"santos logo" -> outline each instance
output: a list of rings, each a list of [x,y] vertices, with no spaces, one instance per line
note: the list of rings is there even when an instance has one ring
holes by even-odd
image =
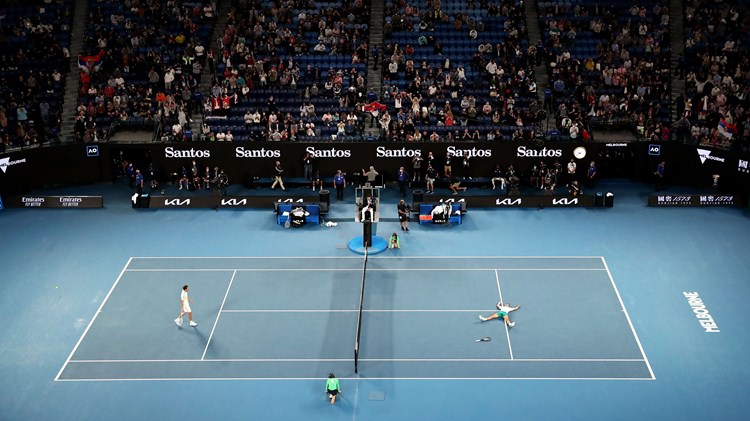
[[[376,149],[376,156],[379,158],[402,158],[406,157],[410,158],[417,157],[421,157],[422,153],[420,149],[406,149],[405,147],[400,149],[387,149],[383,146],[378,146]]]
[[[193,147],[189,150],[176,150],[171,146],[164,149],[166,159],[167,158],[210,158],[210,150],[195,150]]]
[[[509,198],[504,198],[506,199],[496,199],[496,205],[501,206],[520,206],[522,202],[522,199],[520,198],[513,199]]]
[[[312,155],[316,158],[347,158],[351,157],[351,151],[344,149],[337,149],[333,147],[329,149],[317,149],[311,146],[306,148],[306,152]]]
[[[703,165],[707,159],[723,163],[725,162],[725,159],[720,157],[712,156],[710,150],[702,149],[698,148],[697,151],[700,160]]]
[[[553,205],[568,206],[573,205],[577,205],[578,203],[578,198],[553,198],[552,203]]]
[[[221,201],[221,205],[224,206],[235,206],[246,205],[247,203],[247,199],[240,199],[242,200],[234,199],[222,199]]]
[[[450,146],[447,148],[447,152],[457,157],[467,157],[471,158],[478,157],[492,157],[492,149],[479,149],[475,148],[469,149],[458,149],[454,146]]]
[[[164,204],[166,206],[185,206],[190,205],[191,201],[191,199],[186,199],[182,200],[178,199],[165,199]]]
[[[13,161],[12,160],[11,162],[9,157],[5,157],[5,158],[0,159],[0,171],[1,169],[3,173],[6,173],[7,169],[9,166],[21,163],[25,163],[26,159],[25,158]]]
[[[278,150],[273,150],[262,148],[258,150],[245,149],[244,147],[240,146],[235,148],[235,156],[238,158],[277,158],[281,157],[281,152]]]
[[[519,146],[517,149],[517,157],[562,157],[562,149],[547,149],[546,147],[540,150],[532,149],[527,149],[526,146]]]

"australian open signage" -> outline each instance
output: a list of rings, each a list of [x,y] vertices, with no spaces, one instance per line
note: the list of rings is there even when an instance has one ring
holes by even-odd
[[[649,206],[660,207],[712,207],[741,206],[742,202],[737,195],[703,194],[653,194],[649,196]]]
[[[103,208],[103,196],[14,196],[7,199],[5,206],[11,208]]]

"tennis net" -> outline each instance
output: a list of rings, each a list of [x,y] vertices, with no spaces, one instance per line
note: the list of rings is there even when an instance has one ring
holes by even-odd
[[[360,341],[362,326],[362,318],[364,298],[365,291],[366,277],[366,271],[367,267],[368,257],[367,249],[365,247],[364,262],[362,272],[360,298],[358,315],[357,322],[356,337],[354,347],[354,369],[355,373],[358,373],[358,364],[360,348]]]

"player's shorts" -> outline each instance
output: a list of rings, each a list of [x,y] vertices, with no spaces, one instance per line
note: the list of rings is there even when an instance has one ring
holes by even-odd
[[[496,313],[499,318],[505,318],[503,317],[508,316],[508,313],[503,311],[499,311]]]
[[[190,306],[189,303],[183,303],[182,307],[183,309],[182,311],[185,313],[191,313],[192,311]]]
[[[331,395],[336,396],[338,394],[338,390],[328,390],[328,394]]]

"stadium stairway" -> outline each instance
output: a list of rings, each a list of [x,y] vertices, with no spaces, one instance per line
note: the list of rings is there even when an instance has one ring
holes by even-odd
[[[675,99],[686,92],[685,80],[680,78],[677,69],[678,57],[684,56],[684,49],[685,45],[683,16],[684,10],[683,0],[670,0],[669,5],[670,32],[671,48],[671,96],[672,104],[671,111],[673,123],[677,122],[680,117],[676,113]]]
[[[60,133],[59,135],[61,142],[75,142],[75,136],[74,130],[75,124],[75,115],[78,102],[79,76],[78,57],[82,51],[85,25],[88,8],[88,2],[79,0],[75,2],[71,39],[71,44],[69,49],[70,57],[70,67],[66,77],[64,100],[62,109]]]
[[[220,55],[220,40],[226,28],[227,22],[227,16],[230,9],[231,0],[218,0],[216,6],[217,8],[215,18],[214,27],[209,46],[206,46],[206,51],[213,50],[215,59],[218,61]],[[205,98],[209,98],[212,85],[213,74],[215,69],[204,68],[198,88]],[[201,104],[193,113],[190,126],[195,140],[199,139],[202,125],[204,121],[203,109]]]
[[[384,0],[374,0],[370,7],[370,24],[369,45],[370,51],[377,45],[382,54],[383,48],[384,5]],[[379,99],[382,94],[382,74],[380,69],[383,64],[379,62],[377,70],[374,65],[374,58],[371,57],[368,61],[367,82],[367,91],[376,93]],[[378,138],[380,131],[376,123],[372,129],[367,121],[365,123],[365,132],[366,136],[371,135]]]
[[[537,1],[524,1],[524,9],[529,45],[540,45],[542,40],[542,32],[539,26],[537,7]],[[537,87],[537,100],[542,99],[539,103],[540,107],[543,105],[543,95],[548,86],[548,76],[546,58],[542,57],[537,63],[534,68],[534,77]],[[544,127],[548,128],[551,121],[553,126],[555,121],[553,112],[547,115],[547,121]],[[538,54],[542,54],[540,51]]]

